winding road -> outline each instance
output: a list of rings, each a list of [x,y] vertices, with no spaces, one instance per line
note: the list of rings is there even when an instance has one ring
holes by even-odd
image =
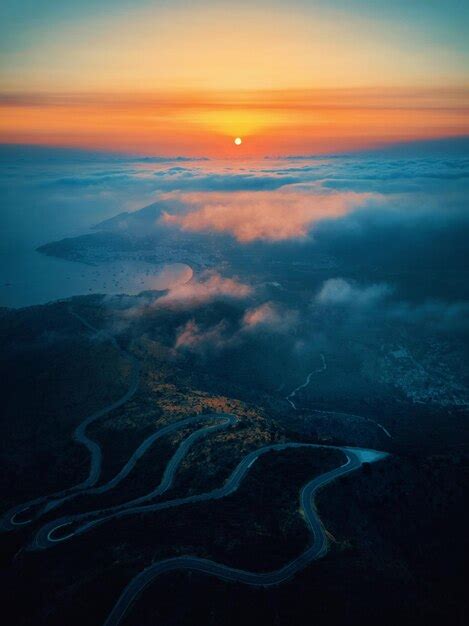
[[[304,382],[294,389],[289,395],[285,397],[286,400],[295,411],[298,408],[293,399],[296,396],[297,392],[309,386],[312,376],[316,373],[321,373],[327,369],[327,363],[324,354],[321,353],[322,365],[321,367],[309,372]],[[366,421],[373,424],[385,434],[388,438],[392,438],[392,436],[388,429],[378,422],[370,418],[348,413],[322,410],[310,409],[311,412],[321,415],[325,415],[342,416]]]
[[[316,373],[321,373],[327,369],[327,364],[324,355],[321,353],[322,366],[308,373],[305,382],[301,384],[292,391],[286,398],[287,401],[295,411],[297,408],[293,400],[299,390],[306,388],[310,384],[312,376]]]
[[[359,468],[363,462],[373,462],[385,457],[386,453],[363,449],[335,448],[344,451],[346,461],[343,465],[313,479],[303,487],[300,493],[300,505],[312,538],[312,543],[303,553],[279,569],[269,572],[254,572],[233,568],[211,560],[187,556],[171,558],[159,561],[150,566],[134,577],[124,590],[103,626],[117,626],[144,590],[160,575],[177,570],[190,570],[214,576],[227,581],[265,587],[278,585],[289,579],[313,561],[318,559],[327,552],[327,538],[323,525],[314,508],[314,497],[319,489],[334,480]],[[222,497],[231,493],[236,489],[254,460],[262,453],[274,449],[285,449],[291,447],[311,446],[307,444],[292,444],[268,446],[245,457],[223,488],[219,492],[226,490],[228,491],[215,497]],[[236,474],[236,481],[231,489],[227,486]],[[199,495],[199,499],[209,499]],[[313,446],[317,447],[331,447],[329,446]]]
[[[178,468],[193,444],[201,438],[219,430],[234,427],[239,419],[235,415],[224,413],[202,414],[186,418],[160,428],[141,443],[118,473],[104,485],[95,486],[101,474],[102,454],[99,444],[86,436],[86,429],[91,423],[127,402],[135,393],[139,385],[140,367],[136,359],[121,348],[112,336],[106,335],[132,365],[131,381],[127,392],[118,400],[84,419],[74,431],[73,439],[88,449],[90,456],[88,476],[84,481],[68,489],[35,499],[9,510],[0,521],[0,529],[5,530],[28,524],[66,501],[80,494],[102,494],[116,487],[132,470],[137,462],[158,439],[179,429],[201,422],[217,422],[203,426],[186,437],[180,444],[167,464],[159,485],[144,495],[113,507],[61,517],[46,524],[39,530],[28,548],[32,550],[43,550],[83,534],[99,525],[125,516],[146,513],[203,501],[221,499],[235,492],[257,459],[267,452],[298,448],[317,448],[338,450],[343,453],[345,462],[338,467],[312,479],[300,490],[300,507],[311,535],[311,542],[305,551],[279,569],[271,572],[255,572],[238,569],[211,560],[188,556],[175,557],[156,562],[132,579],[124,590],[108,617],[104,626],[117,626],[146,587],[162,574],[176,570],[192,570],[230,581],[265,587],[280,584],[326,553],[328,543],[324,528],[314,506],[314,498],[318,490],[338,478],[357,470],[364,462],[371,463],[385,458],[388,453],[362,448],[346,447],[296,442],[274,443],[250,452],[241,460],[222,486],[201,494],[154,502],[155,498],[163,495],[173,484]],[[323,368],[310,372],[304,384],[296,388],[287,398],[291,405],[296,408],[292,399],[298,391],[308,385],[313,374],[327,368],[325,358],[322,354]],[[100,332],[72,310],[72,314],[93,332]],[[28,512],[27,520],[18,518]]]
[[[235,423],[237,417],[227,414],[214,414],[208,417],[223,419],[223,424],[216,426],[207,426],[194,433],[182,442],[168,464],[164,473],[163,479],[158,487],[147,495],[114,507],[78,514],[65,516],[48,523],[39,530],[29,548],[35,550],[42,550],[85,533],[93,528],[106,522],[127,516],[154,512],[161,510],[209,500],[221,499],[235,492],[253,464],[260,456],[270,451],[279,451],[295,448],[317,448],[338,450],[344,453],[348,460],[354,459],[359,463],[353,463],[347,467],[346,473],[358,468],[364,461],[371,462],[384,457],[386,453],[361,448],[343,447],[297,442],[276,443],[259,448],[246,455],[235,468],[223,486],[204,493],[143,505],[139,503],[162,494],[171,487],[178,467],[191,444],[197,439],[216,429],[224,428]],[[342,474],[342,467],[318,478],[326,478],[326,482]],[[63,528],[70,526],[70,532],[63,534]]]
[[[130,363],[132,368],[129,387],[125,394],[114,402],[88,416],[78,425],[73,433],[73,440],[87,448],[90,458],[88,476],[84,481],[70,488],[34,499],[14,507],[0,517],[0,529],[5,531],[29,524],[45,513],[55,508],[66,500],[70,499],[94,486],[101,475],[102,455],[101,448],[98,443],[89,438],[86,433],[87,426],[128,402],[135,394],[138,388],[140,379],[140,364],[133,356],[121,348],[112,335],[98,330],[78,314],[71,309],[68,311],[93,333],[99,333],[107,338]],[[26,519],[18,519],[19,515],[23,515],[30,511],[30,516]],[[127,473],[131,470],[137,458],[129,467]]]

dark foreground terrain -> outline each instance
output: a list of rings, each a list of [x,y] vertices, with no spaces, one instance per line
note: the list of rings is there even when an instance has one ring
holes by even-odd
[[[463,411],[396,401],[391,386],[382,385],[361,396],[357,391],[357,372],[350,366],[348,376],[342,374],[334,395],[328,390],[334,377],[334,355],[324,354],[327,372],[317,354],[317,378],[323,373],[323,385],[298,391],[288,403],[287,395],[294,387],[286,370],[283,380],[267,381],[257,351],[232,352],[214,367],[212,358],[174,351],[174,336],[187,314],[154,310],[125,325],[117,303],[93,296],[17,311],[2,310],[0,321],[2,344],[2,499],[5,511],[39,496],[64,490],[86,479],[90,464],[87,450],[73,441],[73,432],[85,417],[121,398],[132,383],[132,359],[140,364],[138,386],[130,399],[91,423],[85,433],[103,449],[101,471],[97,485],[104,485],[117,474],[143,440],[163,426],[197,414],[203,422],[178,429],[154,442],[119,485],[102,493],[78,494],[47,512],[39,505],[16,516],[17,526],[1,533],[4,611],[12,616],[10,624],[59,626],[103,624],[126,584],[152,562],[179,555],[202,557],[248,571],[273,571],[301,554],[311,540],[299,509],[299,491],[309,480],[343,464],[343,454],[332,446],[353,445],[391,453],[378,463],[369,463],[320,490],[316,504],[328,536],[329,552],[282,585],[271,588],[255,588],[189,572],[176,572],[157,578],[130,608],[122,623],[143,626],[156,623],[193,626],[201,624],[362,624],[365,620],[385,624],[464,624],[467,617],[463,567],[467,536],[464,489],[467,484],[467,434]],[[197,440],[184,457],[162,501],[208,492],[221,486],[245,455],[263,446],[292,441],[321,444],[326,447],[274,450],[257,459],[236,491],[225,498],[113,519],[43,550],[30,549],[37,533],[44,524],[63,516],[112,507],[148,493],[159,483],[169,460],[183,440],[198,429],[212,424],[211,414],[228,413],[238,417],[235,427],[216,430]],[[271,350],[272,371],[282,371]],[[245,378],[238,373],[243,369],[251,374]]]

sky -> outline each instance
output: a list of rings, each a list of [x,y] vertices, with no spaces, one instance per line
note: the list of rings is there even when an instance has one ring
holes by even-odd
[[[217,156],[233,158],[271,154],[343,152],[408,140],[469,135],[469,46],[464,31],[469,18],[467,2],[380,0],[293,0],[287,4],[272,0],[244,1],[174,0],[112,1],[4,0],[0,12],[0,142],[68,146],[149,154],[173,155],[180,154]],[[232,141],[239,136],[244,142],[237,148]]]

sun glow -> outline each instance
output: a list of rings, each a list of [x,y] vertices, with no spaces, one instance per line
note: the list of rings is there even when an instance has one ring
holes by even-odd
[[[246,91],[242,93],[178,91],[169,93],[129,94],[25,94],[0,100],[0,143],[34,143],[135,151],[151,155],[156,153],[176,156],[180,154],[234,157],[235,152],[242,157],[273,153],[320,153],[353,150],[396,141],[456,136],[469,133],[469,89],[461,88],[442,92],[438,90],[342,90]]]
[[[422,12],[409,9],[405,18],[397,6],[416,3],[376,2],[382,8],[367,12],[363,0],[352,2],[295,0],[287,6],[277,0],[255,2],[202,0],[165,2],[150,0],[116,0],[116,10],[109,10],[108,2],[99,3],[63,1],[64,11],[55,11],[56,2],[31,3],[26,0],[4,0],[8,6],[42,4],[40,21],[34,11],[2,11],[0,38],[7,54],[0,68],[0,143],[47,144],[175,156],[183,155],[240,158],[271,154],[343,152],[401,141],[465,135],[469,133],[469,89],[467,85],[467,61],[469,49],[461,26],[453,43],[454,13],[443,8],[428,13],[429,22],[422,21]]]

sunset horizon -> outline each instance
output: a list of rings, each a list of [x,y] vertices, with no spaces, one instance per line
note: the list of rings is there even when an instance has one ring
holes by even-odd
[[[172,155],[177,153],[239,157],[230,144],[235,137],[244,137],[243,155],[342,152],[410,140],[469,135],[469,49],[461,37],[461,23],[437,7],[425,14],[401,3],[369,12],[365,0],[351,6],[341,1],[308,3],[295,0],[290,11],[277,2],[263,0],[252,6],[247,3],[199,1],[189,4],[182,0],[169,4],[144,0],[136,5],[120,0],[110,12],[105,1],[99,7],[86,3],[80,12],[72,3],[59,7],[54,1],[44,9],[43,20],[5,8],[3,62],[0,72],[0,142],[68,146]]]
[[[469,446],[469,0],[1,0],[0,9],[0,473],[4,613],[21,626],[287,626],[462,626],[469,610],[464,576]]]

